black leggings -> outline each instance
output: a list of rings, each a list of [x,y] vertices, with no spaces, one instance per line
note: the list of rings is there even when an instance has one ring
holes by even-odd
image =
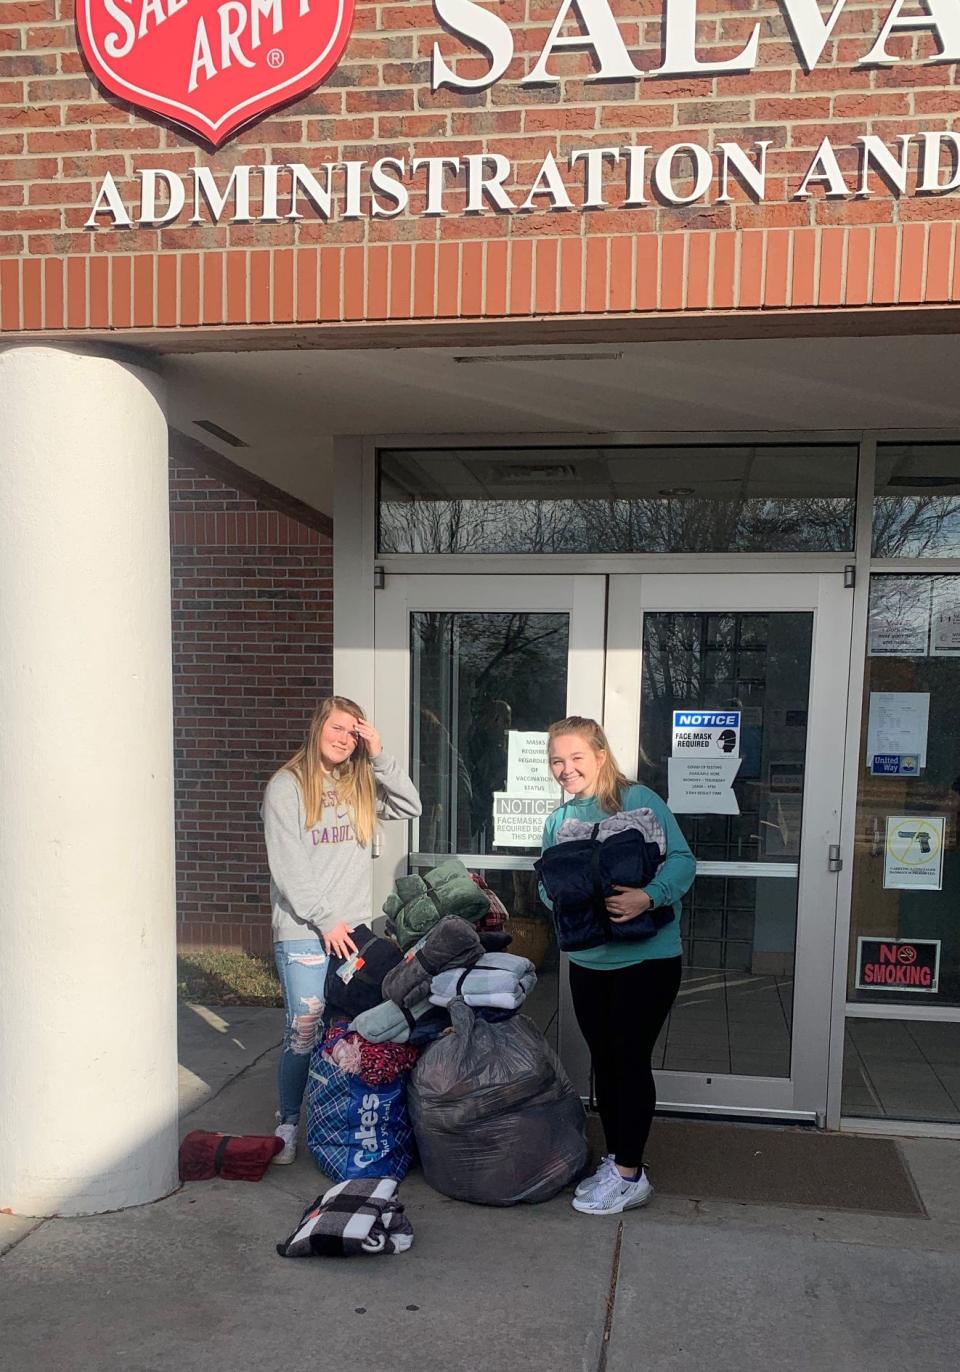
[[[680,988],[682,959],[678,956],[648,960],[621,968],[595,971],[570,962],[570,984],[576,1019],[591,1052],[596,1100],[609,1152],[622,1167],[640,1168],[656,1105],[656,1091],[651,1062],[654,1045]]]

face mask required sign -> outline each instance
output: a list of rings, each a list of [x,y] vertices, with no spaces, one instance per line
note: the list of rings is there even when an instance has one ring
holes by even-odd
[[[716,711],[704,710],[674,710],[673,715],[673,729],[672,752],[674,757],[698,754],[712,756],[739,756],[741,711],[737,710]]]
[[[694,710],[673,710],[672,755],[668,761],[668,804],[675,813],[692,814],[739,814],[739,806],[732,787],[741,764],[740,753],[741,710]]]

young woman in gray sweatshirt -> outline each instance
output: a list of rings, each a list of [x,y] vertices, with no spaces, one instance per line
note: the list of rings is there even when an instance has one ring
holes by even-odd
[[[342,696],[323,699],[311,719],[305,744],[274,774],[266,788],[262,812],[271,882],[272,925],[275,955],[288,1017],[278,1070],[279,1103],[277,1135],[284,1140],[284,1150],[274,1160],[280,1164],[294,1161],[300,1111],[308,1075],[310,1056],[319,1030],[324,1006],[324,987],[330,953],[345,957],[356,950],[350,931],[371,918],[372,890],[371,863],[375,829],[380,820],[409,819],[421,813],[420,801],[412,782],[395,760],[383,753],[380,736],[358,705]]]

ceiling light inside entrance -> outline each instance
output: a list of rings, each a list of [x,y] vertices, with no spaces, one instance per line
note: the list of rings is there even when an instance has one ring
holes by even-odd
[[[538,353],[486,353],[456,355],[453,360],[459,364],[478,365],[476,364],[541,363],[599,362],[621,360],[623,356],[622,351],[614,352],[571,352],[546,354]]]
[[[249,446],[246,442],[228,430],[209,419],[193,420],[194,425],[231,446],[237,448],[245,448]]]
[[[497,467],[493,474],[499,481],[501,485],[512,485],[538,481],[561,482],[571,482],[577,480],[577,467],[573,464],[558,464],[531,463]]]

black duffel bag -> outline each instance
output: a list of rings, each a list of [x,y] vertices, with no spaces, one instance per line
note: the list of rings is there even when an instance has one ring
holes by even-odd
[[[357,948],[357,954],[344,959],[331,954],[325,984],[325,1017],[328,1021],[343,1017],[349,1020],[381,1003],[384,999],[382,984],[385,975],[401,962],[404,956],[397,944],[376,934],[364,923],[351,930],[351,936]]]

